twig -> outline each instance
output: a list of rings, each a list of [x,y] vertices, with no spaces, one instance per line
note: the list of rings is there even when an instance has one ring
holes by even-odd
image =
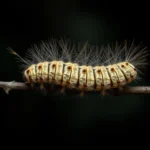
[[[124,95],[131,94],[129,95],[134,94],[132,95],[145,94],[143,95],[148,94],[150,94],[150,86],[133,86],[129,87],[125,87],[121,89],[123,90],[117,90],[114,92],[112,93],[111,91],[111,94],[116,95]],[[26,90],[30,89],[30,86],[29,86],[25,83],[12,81],[8,82],[0,81],[0,87],[3,88],[6,93],[9,94],[9,91],[12,90]]]
[[[0,81],[0,87],[3,88],[6,93],[9,94],[9,91],[12,90],[25,90],[29,89],[29,88],[26,83],[12,81],[8,82]]]

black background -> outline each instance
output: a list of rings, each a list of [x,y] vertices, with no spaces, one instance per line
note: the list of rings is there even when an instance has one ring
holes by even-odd
[[[140,43],[141,41],[150,49],[150,38],[149,8],[148,2],[126,2],[128,1],[113,2],[93,0],[82,1],[56,0],[55,1],[49,0],[33,0],[27,1],[7,1],[0,5],[0,62],[1,66],[0,73],[0,81],[23,81],[22,75],[18,70],[20,63],[16,62],[15,58],[8,52],[7,48],[10,47],[17,51],[23,58],[27,49],[33,44],[39,43],[42,40],[47,40],[52,37],[57,38],[65,36],[75,41],[80,42],[88,40],[92,44],[108,44],[117,41],[127,40],[131,41],[135,39],[135,43]],[[89,95],[85,95],[82,99],[73,94],[65,95],[50,93],[46,96],[38,92],[18,91],[12,91],[7,96],[1,88],[0,91],[1,129],[1,136],[39,136],[43,135],[54,140],[59,140],[64,143],[95,143],[99,142],[99,137],[104,136],[123,136],[132,135],[134,136],[149,135],[150,107],[149,96],[139,95],[141,96],[128,96],[116,97],[110,96],[102,97],[94,93]],[[145,73],[143,80],[137,83],[132,83],[138,85],[150,85],[149,78],[149,67]]]

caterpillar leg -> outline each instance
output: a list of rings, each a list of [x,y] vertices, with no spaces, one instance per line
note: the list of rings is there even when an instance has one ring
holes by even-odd
[[[124,87],[122,86],[118,86],[118,90],[121,92],[122,91]]]
[[[84,91],[83,89],[80,93],[80,97],[83,97],[84,95]]]
[[[33,82],[27,82],[27,81],[24,83],[28,84],[31,89],[34,89],[35,87]]]
[[[120,96],[124,87],[120,86],[116,87],[118,88],[113,88],[111,92],[112,95],[116,96]]]
[[[64,94],[65,93],[65,89],[67,89],[63,86],[60,91],[61,94]]]
[[[44,88],[44,86],[42,82],[40,85],[40,89],[43,90]]]
[[[103,97],[106,93],[106,90],[104,89],[103,90],[102,88],[101,93]]]

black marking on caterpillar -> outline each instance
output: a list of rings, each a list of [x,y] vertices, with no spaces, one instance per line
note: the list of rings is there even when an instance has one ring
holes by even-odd
[[[66,88],[75,89],[83,93],[86,91],[98,91],[105,95],[105,90],[122,87],[131,82],[135,79],[137,80],[143,72],[143,70],[148,63],[147,61],[148,51],[146,47],[143,48],[139,45],[135,47],[133,41],[130,46],[126,43],[118,45],[118,43],[111,47],[109,44],[107,47],[90,46],[87,42],[82,45],[80,44],[76,45],[72,44],[66,40],[61,39],[59,40],[53,39],[47,42],[41,42],[41,44],[37,45],[28,50],[27,55],[24,59],[21,57],[14,51],[10,48],[11,53],[17,56],[23,63],[24,70],[23,75],[26,82],[32,85],[38,83],[43,87],[43,84],[58,85],[63,88],[62,92]]]

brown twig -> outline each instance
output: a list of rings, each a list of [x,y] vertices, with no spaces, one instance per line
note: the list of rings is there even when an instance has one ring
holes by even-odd
[[[113,91],[113,95],[123,95],[130,94],[128,95],[133,94],[133,95],[142,94],[150,94],[150,86],[132,86],[128,87],[121,88],[123,89],[121,90],[117,90],[117,94],[116,92],[114,93]],[[30,87],[25,83],[12,81],[8,82],[0,81],[0,87],[3,88],[6,93],[9,94],[9,91],[12,90],[28,90]],[[111,93],[112,95],[112,92]]]
[[[3,88],[6,93],[9,94],[9,91],[12,90],[25,90],[29,89],[29,88],[26,83],[12,81],[8,82],[0,81],[0,87]]]

